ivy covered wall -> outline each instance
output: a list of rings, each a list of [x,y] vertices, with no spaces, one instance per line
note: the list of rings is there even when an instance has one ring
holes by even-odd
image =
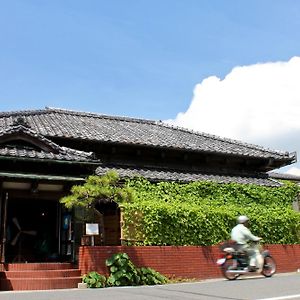
[[[250,217],[250,228],[253,233],[264,238],[264,243],[273,244],[296,244],[300,242],[299,232],[300,228],[300,214],[292,209],[292,203],[298,198],[299,187],[293,184],[287,183],[281,187],[275,188],[252,185],[232,184],[224,184],[209,182],[195,182],[187,184],[171,183],[172,182],[152,183],[142,178],[127,181],[126,186],[133,190],[133,196],[130,202],[122,201],[123,221],[123,238],[138,245],[213,245],[230,238],[230,230],[236,223],[236,216],[244,214]]]

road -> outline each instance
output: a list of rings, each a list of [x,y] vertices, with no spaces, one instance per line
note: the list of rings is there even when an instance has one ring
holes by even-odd
[[[194,299],[201,300],[288,300],[300,300],[300,273],[289,274],[278,274],[271,278],[258,277],[246,278],[242,278],[235,281],[229,281],[221,279],[217,280],[210,280],[199,282],[191,283],[171,284],[159,286],[124,287],[97,289],[79,289],[40,291],[10,292],[0,292],[0,300],[97,300],[156,300],[166,299],[179,300],[190,300]]]

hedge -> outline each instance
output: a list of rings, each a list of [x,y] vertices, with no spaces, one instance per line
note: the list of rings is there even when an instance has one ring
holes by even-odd
[[[298,197],[299,189],[297,185],[286,183],[280,187],[269,187],[231,183],[225,184],[210,182],[196,182],[185,184],[170,182],[153,183],[141,178],[127,181],[125,186],[133,190],[133,197],[131,202],[123,202],[123,226],[124,238],[141,245],[213,245],[229,238],[231,229],[236,223],[236,217],[244,213],[250,217],[251,232],[262,237],[266,243],[275,244],[294,244],[300,242],[299,230],[300,226],[300,214],[292,209],[292,203]]]

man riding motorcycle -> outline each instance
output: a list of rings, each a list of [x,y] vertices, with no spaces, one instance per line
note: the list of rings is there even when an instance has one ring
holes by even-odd
[[[257,242],[257,241],[261,240],[261,238],[254,235],[251,232],[248,228],[249,223],[249,219],[248,217],[243,215],[244,216],[239,216],[237,219],[237,225],[232,229],[231,234],[231,239],[237,243],[238,247],[238,249],[243,251],[246,252],[249,258],[249,268],[248,268],[250,272],[255,272],[257,269],[257,257],[260,253],[254,248],[249,245],[248,242],[251,241]]]

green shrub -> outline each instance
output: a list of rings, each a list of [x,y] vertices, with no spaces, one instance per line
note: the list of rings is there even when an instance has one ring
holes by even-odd
[[[107,280],[107,284],[111,286],[123,286],[146,285],[151,285],[162,284],[167,282],[167,278],[158,272],[150,268],[137,268],[132,262],[129,257],[126,253],[118,253],[113,255],[108,259],[106,260],[106,264],[110,271],[110,275]]]
[[[109,267],[110,275],[107,280],[107,283],[112,286],[117,286],[138,285],[140,282],[140,278],[138,274],[138,272],[126,253],[117,253],[119,254],[114,254],[111,258],[107,259],[106,262],[107,267]]]
[[[106,286],[106,277],[94,271],[90,272],[89,273],[82,276],[82,282],[88,284],[86,285],[90,288],[102,288]]]
[[[168,279],[164,276],[158,272],[151,268],[147,267],[141,267],[143,268],[139,268],[138,271],[140,277],[140,281],[142,285],[154,285],[163,284],[168,282]]]

